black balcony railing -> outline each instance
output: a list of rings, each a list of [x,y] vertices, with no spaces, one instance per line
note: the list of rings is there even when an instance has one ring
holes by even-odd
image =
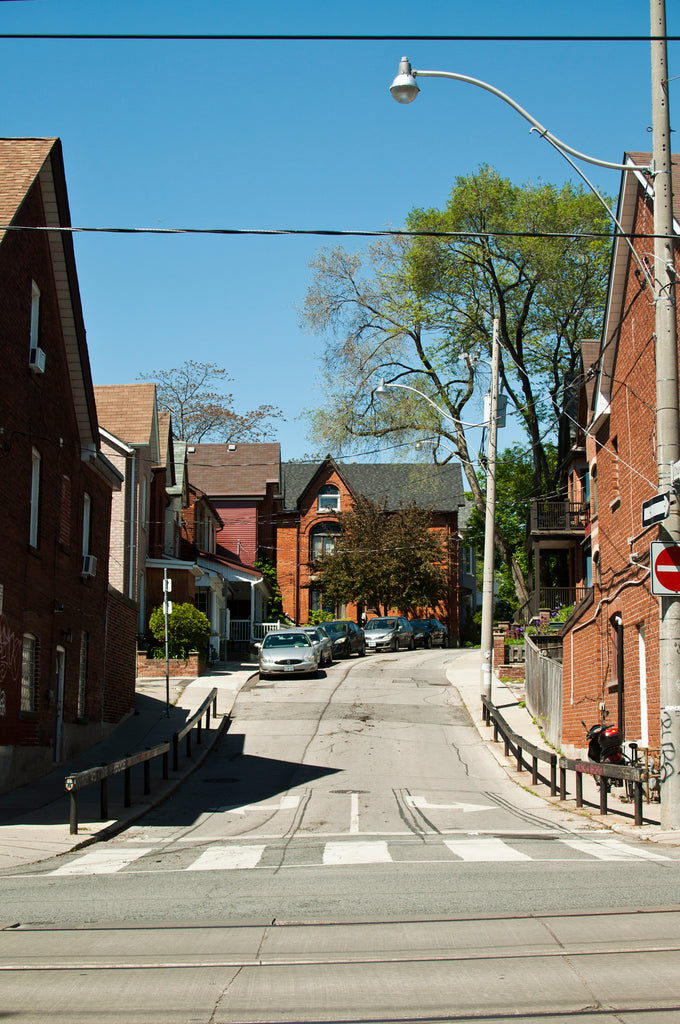
[[[531,533],[558,533],[562,532],[577,533],[584,533],[589,521],[589,504],[580,502],[576,503],[565,501],[549,501],[542,499],[536,499],[532,502],[531,511]]]

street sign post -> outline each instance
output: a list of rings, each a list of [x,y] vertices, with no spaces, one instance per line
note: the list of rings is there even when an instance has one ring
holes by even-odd
[[[656,495],[642,504],[642,525],[643,529],[655,524],[665,519],[669,516],[671,507],[670,494],[668,492]]]
[[[652,593],[656,596],[678,596],[680,592],[680,545],[655,542],[650,545],[650,554]]]

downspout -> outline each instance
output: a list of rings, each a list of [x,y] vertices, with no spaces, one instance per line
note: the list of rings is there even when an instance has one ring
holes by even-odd
[[[300,619],[300,559],[301,555],[299,547],[300,545],[300,517],[298,513],[296,527],[296,542],[295,597],[295,624],[299,623]]]
[[[251,637],[251,643],[254,639],[255,603],[255,587],[263,582],[264,577],[261,577],[257,580],[251,580],[251,604],[250,615]]]
[[[136,459],[137,451],[135,448],[131,462],[130,499],[130,529],[129,562],[128,597],[134,601],[134,579],[136,536],[136,519],[135,515],[136,499]]]

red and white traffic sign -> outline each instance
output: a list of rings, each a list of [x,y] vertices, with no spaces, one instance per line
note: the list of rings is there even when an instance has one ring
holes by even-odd
[[[680,595],[680,545],[655,542],[650,545],[650,557],[652,573],[652,593],[657,596],[668,595]]]

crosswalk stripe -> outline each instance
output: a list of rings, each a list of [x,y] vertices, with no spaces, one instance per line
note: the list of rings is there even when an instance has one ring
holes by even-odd
[[[490,861],[527,861],[533,858],[509,846],[500,839],[493,837],[485,837],[477,839],[451,840],[444,840],[444,844],[450,851],[463,860],[483,862]]]
[[[228,870],[254,868],[259,862],[265,847],[264,845],[233,846],[215,846],[205,851],[199,858],[185,869],[191,871]]]
[[[77,859],[49,873],[51,875],[107,874],[119,871],[123,868],[151,851],[151,848],[142,848],[119,850],[103,848],[91,851],[82,855]]]
[[[631,860],[644,859],[662,861],[669,860],[669,857],[639,847],[633,848],[618,840],[612,839],[593,840],[573,839],[561,839],[562,843],[580,852],[604,861]]]
[[[385,841],[352,841],[348,842],[332,842],[325,845],[323,856],[323,865],[329,865],[372,863],[382,863],[391,862],[392,858],[389,852]]]

